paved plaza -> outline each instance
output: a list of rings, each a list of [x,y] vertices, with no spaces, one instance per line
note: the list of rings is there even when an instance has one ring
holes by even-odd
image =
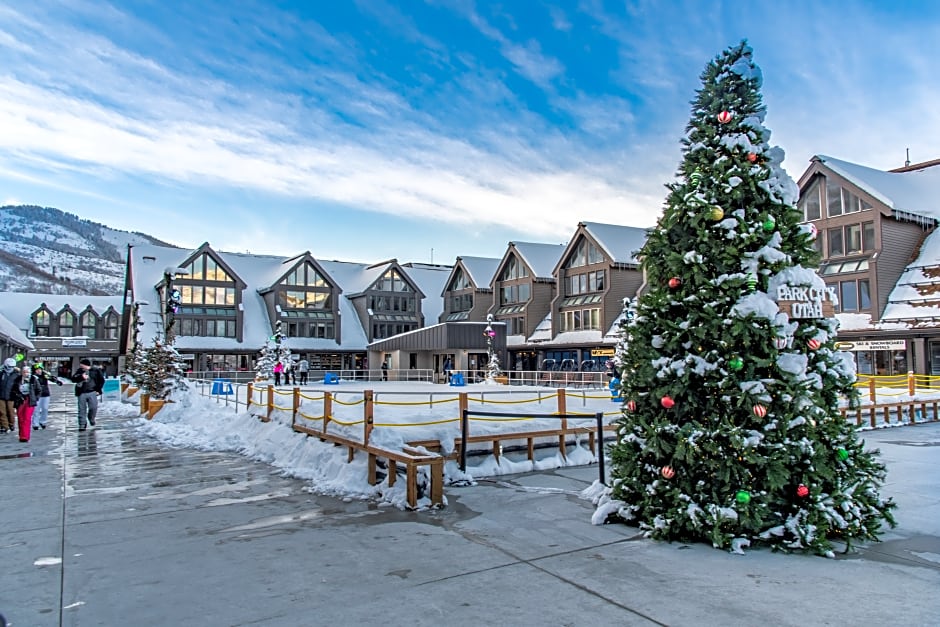
[[[131,421],[103,418],[95,429],[77,433],[70,385],[54,391],[51,426],[22,445],[14,435],[0,436],[0,468],[3,472],[0,611],[12,626],[408,625],[938,625],[940,614],[940,422],[864,433],[870,445],[880,448],[890,470],[885,493],[897,499],[899,525],[879,542],[834,559],[751,550],[742,557],[701,545],[656,543],[639,537],[634,527],[590,525],[592,505],[577,495],[596,478],[596,466],[514,475],[446,489],[448,508],[437,511],[412,512],[312,494],[303,481],[281,476],[267,465],[234,454],[167,448],[137,432]]]

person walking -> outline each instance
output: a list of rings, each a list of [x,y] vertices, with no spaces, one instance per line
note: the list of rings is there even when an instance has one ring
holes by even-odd
[[[297,367],[300,377],[300,385],[306,385],[308,381],[309,363],[305,358],[298,361]]]
[[[17,415],[19,431],[19,442],[26,442],[30,441],[32,417],[42,391],[38,378],[33,375],[29,366],[23,365],[14,387],[16,397]]]
[[[6,359],[0,372],[0,434],[14,431],[16,427],[16,411],[14,402],[16,397],[15,395],[14,386],[19,375],[16,369],[16,360],[11,357]]]
[[[33,365],[33,373],[39,381],[41,388],[41,393],[35,410],[33,414],[32,426],[33,430],[44,429],[47,427],[48,414],[51,394],[50,387],[50,382],[54,382],[58,387],[63,385],[58,377],[54,377],[44,370],[41,364],[38,363]]]
[[[281,386],[281,375],[284,370],[284,366],[281,361],[277,361],[273,368],[273,372],[275,384],[275,386]]]
[[[381,365],[382,378],[384,382],[388,380],[388,371],[389,367],[387,362],[383,361]]]
[[[445,358],[443,365],[443,371],[445,378],[445,382],[449,383],[451,378],[452,364],[450,357],[449,356]]]
[[[77,398],[78,412],[78,431],[84,431],[87,427],[86,423],[95,427],[99,396],[103,390],[104,380],[100,370],[91,367],[91,362],[87,359],[82,359],[78,370],[72,375],[71,379],[75,384],[75,394]]]

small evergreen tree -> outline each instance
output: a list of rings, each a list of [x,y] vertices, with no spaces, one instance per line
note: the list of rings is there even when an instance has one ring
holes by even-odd
[[[140,340],[140,331],[143,324],[139,311],[139,305],[135,304],[132,311],[133,318],[132,321],[132,348],[125,358],[124,380],[128,383],[137,383],[142,379],[145,360],[145,349]]]
[[[273,376],[273,370],[274,366],[279,359],[277,347],[272,347],[268,341],[266,341],[260,352],[256,365],[256,379],[260,381],[270,380]]]
[[[185,364],[175,348],[157,339],[152,346],[145,348],[140,383],[141,387],[154,399],[168,399],[174,392],[187,389],[183,375]]]
[[[833,296],[812,268],[818,264],[811,228],[799,225],[803,218],[794,205],[799,190],[782,169],[783,151],[769,147],[761,94],[761,75],[745,42],[722,53],[705,69],[687,130],[679,183],[669,185],[667,207],[641,252],[649,290],[640,296],[632,319],[625,315],[623,344],[617,352],[624,404],[617,444],[611,448],[612,488],[601,498],[595,520],[616,519],[634,522],[651,537],[664,540],[703,541],[738,551],[755,541],[777,548],[831,553],[831,540],[876,539],[883,522],[893,525],[892,504],[878,493],[886,471],[873,452],[866,452],[854,429],[839,413],[840,397],[856,400],[854,361],[834,348],[838,321],[822,314],[824,303]]]
[[[485,327],[484,334],[486,338],[488,358],[487,367],[486,381],[490,383],[494,383],[496,377],[501,376],[501,372],[499,358],[494,347],[494,339],[496,334],[494,330],[491,326],[494,320],[493,314],[487,314],[487,326]]]

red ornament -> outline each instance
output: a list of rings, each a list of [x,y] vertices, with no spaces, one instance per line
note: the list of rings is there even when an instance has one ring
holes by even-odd
[[[675,472],[673,468],[667,465],[662,468],[661,471],[662,476],[667,479],[671,479],[675,476]]]
[[[821,346],[821,342],[818,340],[814,338],[807,341],[807,346],[812,350],[816,350]]]
[[[630,412],[635,412],[637,407],[635,401],[631,399],[626,404],[626,409]]]
[[[669,395],[662,397],[661,402],[662,406],[667,409],[671,409],[675,404],[675,402]]]
[[[727,111],[721,111],[717,116],[717,120],[722,124],[726,124],[730,122],[732,118],[732,114]]]
[[[674,289],[678,288],[681,284],[681,279],[677,277],[673,277],[669,279],[668,284],[669,288]]]
[[[808,487],[801,483],[796,489],[796,493],[799,498],[804,498],[809,495],[809,491]]]
[[[753,406],[752,410],[755,416],[762,418],[767,415],[767,409],[764,405],[757,404]]]
[[[756,163],[758,160],[758,155],[752,152],[747,154],[747,160],[752,163]]]

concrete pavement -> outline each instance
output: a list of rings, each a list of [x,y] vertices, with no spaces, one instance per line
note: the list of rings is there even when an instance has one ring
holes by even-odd
[[[886,541],[834,560],[812,556],[775,554],[759,548],[739,557],[701,545],[661,544],[639,538],[634,527],[590,525],[591,505],[577,496],[596,477],[596,467],[565,469],[484,480],[471,487],[447,487],[448,508],[431,512],[409,512],[310,494],[302,481],[280,476],[269,467],[233,454],[167,449],[137,433],[127,421],[100,420],[97,429],[77,433],[70,385],[54,391],[51,427],[23,445],[12,435],[0,436],[0,467],[4,477],[0,515],[0,611],[13,626],[94,625],[484,625],[940,625],[940,423],[870,432],[864,437],[882,450],[890,468],[886,493],[899,500],[899,527],[883,536]]]

